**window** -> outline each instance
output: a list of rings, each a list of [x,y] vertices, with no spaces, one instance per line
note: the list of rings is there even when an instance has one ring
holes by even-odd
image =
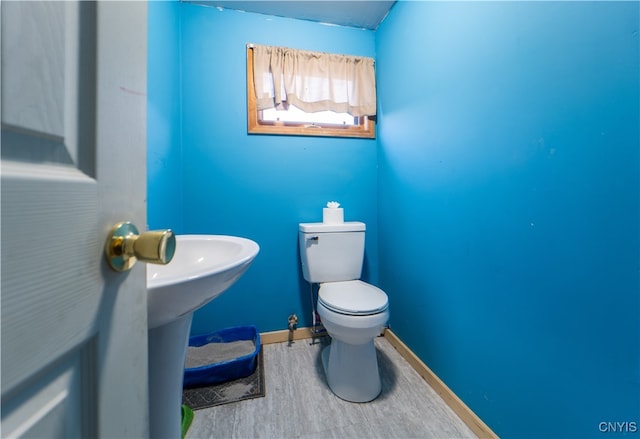
[[[330,87],[320,83],[326,79],[311,75],[291,77],[287,69],[291,63],[274,61],[274,57],[270,54],[266,58],[258,58],[258,66],[255,70],[254,51],[262,49],[284,51],[305,56],[311,56],[315,62],[318,56],[343,57],[340,55],[321,54],[313,52],[295,51],[291,49],[248,45],[247,50],[247,66],[248,130],[249,134],[269,134],[375,138],[375,75],[372,58],[342,57],[349,61],[348,68],[339,68],[339,75],[348,70],[347,77],[333,77]],[[367,64],[363,80],[355,84],[352,64]],[[316,96],[298,96],[306,92],[295,91],[300,90],[316,90]],[[256,94],[256,84],[262,91]]]
[[[267,123],[271,123],[280,122],[292,124],[312,124],[318,126],[324,125],[347,126],[358,125],[358,119],[347,113],[337,113],[329,110],[309,113],[299,109],[294,105],[290,105],[286,110],[279,110],[272,108],[261,110],[260,121]]]

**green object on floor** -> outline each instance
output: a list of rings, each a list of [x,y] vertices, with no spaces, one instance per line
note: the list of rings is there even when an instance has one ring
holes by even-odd
[[[194,412],[188,406],[183,404],[182,407],[182,426],[181,424],[182,439],[184,439],[187,432],[191,424],[194,417]]]

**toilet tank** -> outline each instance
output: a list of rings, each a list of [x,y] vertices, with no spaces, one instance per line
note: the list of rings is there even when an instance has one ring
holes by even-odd
[[[338,224],[312,223],[299,223],[299,244],[303,276],[309,282],[314,283],[342,281],[359,279],[361,275],[364,256],[365,233],[366,227],[363,222],[346,222]]]

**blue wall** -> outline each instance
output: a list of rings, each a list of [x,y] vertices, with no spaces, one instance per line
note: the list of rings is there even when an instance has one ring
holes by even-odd
[[[261,246],[260,253],[245,275],[228,291],[213,302],[195,313],[191,333],[198,334],[233,325],[256,324],[261,331],[286,329],[288,315],[297,313],[300,326],[310,326],[311,309],[309,287],[301,275],[297,244],[298,222],[320,221],[326,201],[337,200],[345,207],[345,220],[362,220],[368,225],[366,277],[373,282],[377,282],[377,153],[375,140],[246,135],[246,43],[254,43],[374,57],[375,37],[374,32],[255,14],[184,4],[180,4],[181,33],[182,175],[181,181],[183,194],[182,215],[183,233],[227,234],[251,238]]]
[[[321,220],[321,207],[331,199],[344,203],[346,219],[368,222],[366,279],[383,287],[391,298],[391,328],[502,438],[600,437],[600,422],[640,422],[639,215],[640,206],[638,2],[400,2],[376,32],[358,30],[172,2],[149,2],[149,132],[148,136],[149,226],[171,227],[179,233],[229,234],[249,237],[260,244],[261,252],[245,276],[225,294],[194,315],[193,334],[254,322],[261,331],[285,329],[288,314],[297,313],[303,326],[309,326],[309,290],[300,273],[297,245],[297,222]],[[379,112],[378,141],[246,135],[245,44],[250,42],[377,57]]]
[[[148,3],[148,77],[147,92],[148,96],[147,107],[148,116],[147,133],[147,177],[148,181],[147,216],[150,229],[172,228],[176,233],[182,233],[183,215],[182,183],[183,171],[181,158],[180,65],[180,28],[179,11],[180,3],[176,1],[153,1]]]
[[[391,328],[502,438],[600,437],[600,422],[636,422],[640,427],[639,224],[639,103],[638,3],[583,2],[399,2],[376,33],[379,112],[379,223],[380,283],[391,298]]]

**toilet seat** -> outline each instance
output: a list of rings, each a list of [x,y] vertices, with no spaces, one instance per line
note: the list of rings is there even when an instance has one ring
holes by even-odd
[[[318,301],[328,309],[334,312],[345,315],[364,316],[377,314],[385,311],[388,307],[388,297],[382,290],[374,286],[358,280],[351,281],[331,282],[321,284],[318,296]]]

